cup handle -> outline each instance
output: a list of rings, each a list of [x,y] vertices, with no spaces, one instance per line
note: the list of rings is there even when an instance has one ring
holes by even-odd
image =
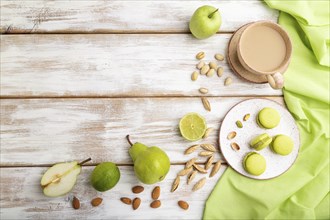
[[[282,74],[278,72],[277,73],[269,75],[267,75],[267,78],[268,82],[273,89],[282,89],[284,85],[284,78]]]

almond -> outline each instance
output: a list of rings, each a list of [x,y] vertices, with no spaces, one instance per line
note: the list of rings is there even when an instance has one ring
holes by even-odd
[[[141,199],[139,198],[135,198],[133,201],[132,205],[133,209],[134,210],[138,209],[141,203]]]
[[[123,197],[119,199],[124,203],[128,205],[132,204],[132,203],[131,199],[126,197]]]
[[[182,200],[178,201],[178,203],[179,207],[185,210],[189,209],[189,204],[185,201]]]
[[[97,206],[98,206],[102,203],[103,199],[99,197],[95,198],[91,201],[92,206],[96,207]]]
[[[161,187],[157,186],[153,189],[152,194],[152,199],[157,200],[159,198],[160,194],[160,188]]]
[[[79,209],[80,207],[80,202],[78,198],[74,196],[72,201],[72,205],[74,209]]]
[[[157,200],[153,201],[150,205],[151,208],[159,208],[161,205],[161,201],[160,200]]]
[[[136,194],[140,193],[144,191],[144,187],[142,186],[135,186],[132,188],[132,192]]]

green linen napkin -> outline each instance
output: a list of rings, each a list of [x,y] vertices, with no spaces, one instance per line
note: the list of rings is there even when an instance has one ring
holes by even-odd
[[[229,167],[219,181],[206,202],[203,219],[330,219],[329,160],[330,134],[329,130],[330,116],[330,67],[329,69],[330,59],[329,1],[275,1],[265,0],[269,6],[280,10],[279,24],[288,32],[293,44],[293,53],[291,63],[285,75],[285,86],[283,90],[285,102],[289,110],[295,119],[300,131],[301,143],[301,148],[296,162],[287,172],[276,178],[269,180],[255,180],[247,178],[237,173]]]

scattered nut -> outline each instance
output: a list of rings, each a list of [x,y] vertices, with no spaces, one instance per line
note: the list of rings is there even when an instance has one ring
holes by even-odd
[[[96,207],[97,206],[98,206],[102,203],[103,199],[99,197],[95,198],[91,201],[92,206]]]
[[[210,68],[216,70],[217,68],[217,64],[214,62],[210,62],[209,64]]]
[[[186,148],[184,155],[185,153],[185,155],[193,153],[199,146],[200,145],[194,145],[190,146],[187,150]]]
[[[136,194],[140,193],[144,191],[144,187],[142,186],[135,186],[132,188],[132,192]]]
[[[200,60],[204,58],[205,57],[205,53],[203,52],[199,52],[198,54],[197,52],[196,59]]]
[[[239,128],[243,128],[243,125],[241,121],[237,120],[236,122],[236,126]]]
[[[192,167],[188,167],[190,168],[186,168],[180,171],[177,175],[180,176],[184,176],[191,172],[193,169]]]
[[[193,166],[198,172],[206,174],[204,173],[207,173],[207,171],[202,167],[197,164],[193,164]]]
[[[126,197],[123,197],[119,199],[125,204],[129,205],[133,202],[132,201],[131,199]]]
[[[216,152],[217,151],[214,145],[210,144],[201,144],[200,146],[205,150],[213,152]]]
[[[214,152],[208,151],[203,151],[199,153],[199,156],[201,156],[205,157],[213,155]]]
[[[161,187],[157,186],[153,189],[152,194],[152,199],[157,200],[159,198],[160,194],[160,188]]]
[[[189,204],[185,201],[182,200],[178,201],[178,203],[179,207],[185,210],[189,209]]]
[[[157,200],[153,201],[150,205],[151,208],[158,208],[162,205],[161,204],[160,200]]]
[[[174,192],[178,187],[180,182],[180,178],[181,177],[177,176],[174,181],[172,185],[171,192]]]
[[[218,77],[221,77],[222,76],[224,71],[223,68],[224,67],[218,67],[217,72]]]
[[[195,177],[197,173],[197,171],[195,170],[189,174],[187,180],[187,182],[188,186],[191,182],[191,180],[192,182]]]
[[[209,65],[207,64],[206,64],[201,68],[200,73],[201,75],[205,75],[210,69]]]
[[[185,167],[186,169],[192,167],[192,165],[196,162],[197,158],[196,157],[191,159],[186,163]]]
[[[141,199],[139,198],[135,198],[134,200],[133,198],[133,203],[132,204],[133,210],[134,210],[138,209],[141,203]]]
[[[78,198],[74,196],[72,201],[72,205],[74,209],[79,209],[80,207],[80,202]]]
[[[199,73],[196,71],[194,71],[191,76],[191,80],[194,81],[196,81],[198,77]]]
[[[246,114],[245,116],[244,114],[243,121],[247,121],[250,117],[250,114]]]
[[[234,131],[230,132],[227,136],[227,139],[230,140],[236,137],[237,133]]]
[[[219,170],[221,166],[221,162],[219,159],[219,161],[215,163],[209,176],[209,177],[213,177]]]
[[[207,128],[202,138],[205,139],[208,137],[209,137],[209,135],[213,130],[213,128],[209,127],[211,128]]]
[[[196,66],[198,70],[199,68],[199,70],[203,68],[202,67],[206,64],[205,63],[204,61],[200,61]]]
[[[224,85],[227,86],[231,84],[232,84],[232,78],[231,77],[227,77],[225,80]]]
[[[230,144],[231,148],[235,151],[239,151],[240,149],[239,145],[236,143],[234,142]]]
[[[213,162],[214,158],[214,155],[211,155],[207,160],[205,164],[205,170],[208,170],[211,166]]]
[[[215,69],[209,69],[209,70],[206,74],[207,77],[212,77],[215,73]]]
[[[195,191],[196,191],[200,189],[205,185],[206,181],[206,177],[204,177],[200,179],[194,186],[192,190]]]
[[[208,89],[207,88],[203,88],[203,87],[199,89],[199,92],[202,94],[207,94],[208,93]]]
[[[224,60],[224,56],[223,55],[218,53],[219,54],[215,54],[215,59],[219,61],[223,61]]]
[[[211,111],[211,106],[207,98],[206,97],[202,97],[201,99],[204,107],[206,109],[204,110]]]

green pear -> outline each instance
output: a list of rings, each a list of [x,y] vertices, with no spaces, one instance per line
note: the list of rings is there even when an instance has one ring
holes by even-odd
[[[205,5],[201,7],[200,7],[196,10],[191,18],[189,25],[190,30],[193,35],[194,36],[199,39],[204,39],[209,37],[215,34],[219,29],[221,25],[221,16],[219,12],[216,8],[212,6]]]
[[[137,177],[142,183],[149,184],[153,184],[162,181],[165,177],[169,171],[170,167],[170,162],[169,158],[165,152],[160,148],[155,146],[149,147],[141,143],[137,142],[133,144],[130,140],[127,134],[127,139],[131,146],[129,153],[134,163],[134,170]]]
[[[88,158],[88,159],[79,163],[76,161],[64,163],[59,163],[54,165],[47,170],[44,174],[41,179],[41,186],[43,189],[43,193],[47,196],[52,197],[56,197],[61,196],[71,191],[76,182],[77,178],[81,171],[81,165],[91,160],[91,158]]]

